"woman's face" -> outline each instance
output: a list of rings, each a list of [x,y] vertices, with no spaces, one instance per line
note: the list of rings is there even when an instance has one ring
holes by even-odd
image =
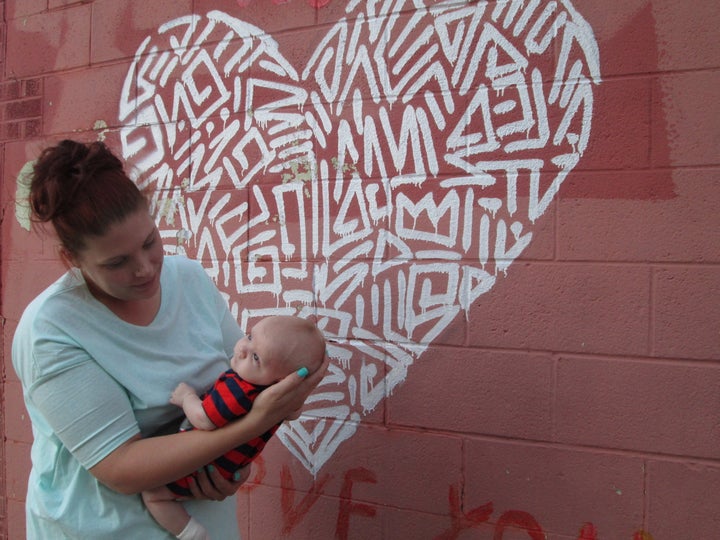
[[[85,248],[76,256],[70,256],[72,264],[80,268],[92,292],[122,301],[150,300],[160,289],[160,274],[163,262],[163,246],[157,229],[154,222],[145,208],[141,206],[137,211],[131,214],[124,220],[115,224],[102,236],[89,236],[85,238]]]

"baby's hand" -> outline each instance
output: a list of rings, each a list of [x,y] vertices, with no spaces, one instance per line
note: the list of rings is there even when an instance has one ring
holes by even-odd
[[[183,407],[183,403],[185,398],[189,395],[196,395],[195,390],[184,382],[182,382],[174,390],[171,395],[170,402],[175,405],[179,407]]]

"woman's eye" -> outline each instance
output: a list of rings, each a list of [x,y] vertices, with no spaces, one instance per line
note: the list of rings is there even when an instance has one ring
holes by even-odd
[[[119,268],[124,264],[125,260],[124,259],[122,260],[114,261],[107,263],[104,265],[106,268],[113,269]]]

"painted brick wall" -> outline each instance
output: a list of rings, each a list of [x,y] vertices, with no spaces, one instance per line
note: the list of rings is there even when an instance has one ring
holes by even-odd
[[[12,336],[23,307],[62,272],[52,241],[29,229],[16,181],[43,145],[63,137],[106,140],[142,174],[137,180],[151,189],[168,252],[200,258],[244,325],[270,309],[316,316],[331,341],[334,369],[302,420],[271,441],[241,494],[239,518],[245,538],[653,540],[701,540],[720,536],[720,121],[720,3],[703,0],[440,2],[423,3],[322,0],[127,0],[4,0],[0,94],[2,389],[0,495],[0,539],[24,538],[24,501],[32,436],[9,355]]]

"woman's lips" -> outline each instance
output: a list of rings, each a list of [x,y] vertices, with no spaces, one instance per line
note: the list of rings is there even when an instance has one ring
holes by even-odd
[[[156,275],[151,278],[152,279],[146,281],[139,284],[134,285],[133,287],[137,289],[148,289],[154,286],[157,280],[157,275]]]

